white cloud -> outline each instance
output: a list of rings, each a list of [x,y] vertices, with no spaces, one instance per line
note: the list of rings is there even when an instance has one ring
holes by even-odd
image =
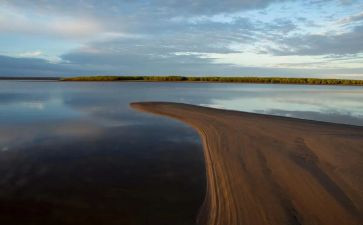
[[[23,52],[18,54],[20,58],[21,57],[38,57],[43,55],[43,52],[41,51],[31,51],[29,52]]]
[[[44,107],[44,103],[40,102],[27,102],[23,104],[26,107],[31,109],[40,110],[38,111],[44,110],[45,106]]]

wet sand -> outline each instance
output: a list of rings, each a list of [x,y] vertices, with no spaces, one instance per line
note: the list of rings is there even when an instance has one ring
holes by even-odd
[[[204,203],[201,207],[198,220],[198,224],[213,225],[235,225],[239,224],[254,225],[282,225],[286,224],[299,225],[363,225],[363,127],[344,125],[281,117],[215,109],[184,104],[156,102],[148,103],[131,103],[132,107],[138,110],[172,117],[188,124],[198,131],[203,141],[207,179],[207,190]]]

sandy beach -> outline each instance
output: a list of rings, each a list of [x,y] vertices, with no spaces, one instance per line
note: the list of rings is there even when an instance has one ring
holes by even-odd
[[[132,107],[138,110],[166,116],[177,119],[193,127],[198,131],[203,142],[207,180],[207,189],[204,203],[201,207],[198,219],[198,224],[207,225],[285,225],[363,225],[363,127],[336,124],[289,118],[215,109],[184,104],[159,102],[148,103],[131,103]]]

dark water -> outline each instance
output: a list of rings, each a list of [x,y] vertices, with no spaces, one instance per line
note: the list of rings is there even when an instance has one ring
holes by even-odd
[[[363,89],[359,87],[351,87],[284,85],[160,83],[81,83],[0,81],[0,224],[159,224],[193,224],[204,196],[205,180],[203,157],[200,141],[195,131],[180,123],[169,119],[137,112],[129,108],[129,103],[135,101],[168,101],[183,102],[232,109],[359,125],[363,125]]]
[[[147,99],[156,90],[139,88],[133,85],[87,84],[36,82],[7,82],[0,85],[0,224],[165,224],[193,224],[204,196],[205,183],[203,157],[198,136],[193,130],[178,122],[133,111],[128,106],[129,102],[135,99]]]

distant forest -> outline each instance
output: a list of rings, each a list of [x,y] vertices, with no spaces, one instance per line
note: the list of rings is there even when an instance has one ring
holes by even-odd
[[[138,81],[173,82],[213,82],[236,83],[256,83],[279,84],[303,84],[326,85],[363,85],[363,80],[334,79],[305,78],[294,78],[272,77],[224,77],[208,76],[204,77],[170,76],[80,76],[82,77],[61,78],[60,81]]]

